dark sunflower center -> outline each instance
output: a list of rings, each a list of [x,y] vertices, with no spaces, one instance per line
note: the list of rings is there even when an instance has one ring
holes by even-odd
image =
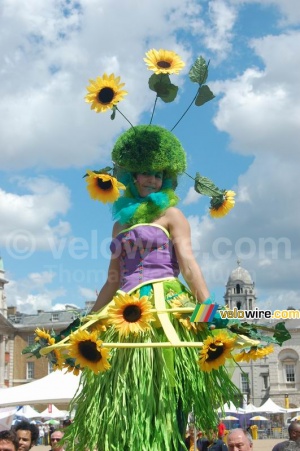
[[[81,342],[78,344],[78,348],[80,353],[85,359],[90,361],[93,362],[97,362],[101,360],[102,358],[101,351],[100,353],[97,349],[96,343],[93,341],[88,340]]]
[[[136,305],[129,305],[124,309],[123,316],[126,321],[131,323],[136,322],[141,318],[141,309]]]
[[[211,344],[210,347],[212,349],[209,349],[207,355],[208,353],[208,358],[205,360],[208,362],[215,360],[223,354],[224,349],[224,345],[222,344],[221,346],[217,346],[213,344]]]
[[[113,100],[114,96],[114,91],[113,89],[109,87],[105,87],[100,90],[97,97],[98,97],[99,102],[102,104],[108,104]]]
[[[166,68],[166,69],[171,67],[171,63],[170,63],[166,61],[160,61],[157,63],[157,67],[158,66],[162,68]]]
[[[111,180],[107,180],[105,181],[100,178],[97,178],[97,184],[100,189],[104,191],[108,190],[112,188],[112,184]]]

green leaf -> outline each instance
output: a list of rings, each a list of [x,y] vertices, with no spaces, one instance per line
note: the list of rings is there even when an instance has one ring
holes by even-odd
[[[291,338],[291,336],[289,332],[286,328],[284,322],[280,322],[282,323],[277,323],[275,327],[275,332],[273,336],[274,338],[280,346],[281,346],[283,342]]]
[[[218,197],[219,195],[223,196],[222,192],[211,180],[206,177],[202,176],[197,172],[196,174],[194,186],[195,191],[201,194],[212,197],[217,195]]]
[[[201,85],[206,82],[206,81],[208,74],[208,65],[205,60],[202,56],[201,56],[196,59],[196,60],[191,68],[189,72],[189,77],[191,81],[197,83]]]
[[[157,96],[162,99],[165,103],[169,103],[173,101],[176,97],[177,96],[178,88],[176,85],[172,84],[168,75],[168,74],[154,74],[150,76],[148,84],[149,84],[149,88],[153,91],[157,93]]]
[[[210,88],[206,85],[201,86],[201,87],[195,100],[195,104],[196,106],[200,106],[211,100],[215,97]]]

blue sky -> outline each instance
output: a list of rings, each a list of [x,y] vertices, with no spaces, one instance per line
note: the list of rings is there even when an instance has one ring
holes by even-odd
[[[194,176],[196,171],[213,179],[220,188],[233,189],[237,192],[236,206],[225,219],[211,219],[208,214],[209,199],[194,194],[191,178],[181,176],[179,186],[180,206],[190,221],[195,253],[216,300],[222,304],[225,284],[238,259],[251,274],[256,285],[259,306],[273,309],[299,305],[299,278],[300,256],[299,233],[300,213],[299,190],[300,94],[298,78],[300,66],[300,13],[298,0],[217,0],[203,1],[183,0],[140,2],[136,0],[125,0],[112,3],[104,0],[62,1],[42,2],[35,0],[25,3],[18,0],[2,0],[0,20],[0,96],[0,252],[9,282],[6,286],[7,305],[16,305],[21,312],[34,312],[38,309],[49,310],[71,304],[83,307],[87,300],[93,300],[104,282],[109,258],[109,245],[112,223],[110,207],[90,200],[82,177],[87,169],[98,169],[110,163],[110,153],[115,139],[128,125],[119,114],[113,122],[108,114],[95,114],[84,101],[88,80],[107,72],[120,76],[128,93],[120,108],[133,124],[149,123],[155,94],[148,89],[149,72],[143,61],[144,54],[151,48],[175,50],[186,63],[185,70],[171,80],[180,87],[178,97],[173,104],[159,104],[153,123],[171,128],[195,93],[195,86],[188,80],[187,72],[199,54],[210,61],[208,83],[217,98],[200,108],[193,107],[175,131],[187,152],[189,174]]]

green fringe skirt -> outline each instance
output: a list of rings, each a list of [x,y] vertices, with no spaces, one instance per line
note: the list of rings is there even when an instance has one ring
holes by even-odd
[[[158,347],[140,348],[112,349],[110,363],[111,369],[97,375],[87,368],[82,372],[80,390],[73,400],[70,407],[76,411],[73,423],[67,428],[64,439],[66,450],[89,451],[174,451],[185,450],[184,439],[188,414],[192,409],[196,419],[196,426],[203,431],[214,429],[218,423],[217,409],[230,401],[236,404],[240,398],[240,392],[232,382],[226,368],[222,366],[209,372],[201,371],[198,363],[199,349],[191,347],[174,347],[164,348]],[[205,323],[195,327],[184,321],[191,314],[177,318],[172,314],[167,314],[180,340],[185,342],[202,341],[212,333]],[[163,283],[166,306],[172,307],[174,299],[180,299],[181,305],[195,305],[195,301],[185,287],[177,279]],[[121,341],[126,342],[168,342],[163,327],[154,327],[150,330],[139,336],[131,335]],[[106,342],[120,342],[120,338],[114,327],[110,327],[101,338]],[[153,289],[148,294],[153,297]]]

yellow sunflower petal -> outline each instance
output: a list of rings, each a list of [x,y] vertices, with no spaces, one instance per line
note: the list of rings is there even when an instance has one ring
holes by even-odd
[[[113,73],[108,76],[105,72],[102,77],[97,76],[96,80],[89,80],[90,84],[87,88],[88,93],[85,97],[85,101],[88,103],[91,103],[91,109],[93,109],[97,112],[104,112],[111,108],[115,105],[122,100],[127,93],[128,92],[122,89],[125,84],[120,82],[120,77],[115,77]]]
[[[181,59],[175,52],[162,49],[158,50],[152,49],[146,53],[146,58],[143,59],[148,67],[148,69],[153,71],[157,74],[178,74],[185,64]]]

